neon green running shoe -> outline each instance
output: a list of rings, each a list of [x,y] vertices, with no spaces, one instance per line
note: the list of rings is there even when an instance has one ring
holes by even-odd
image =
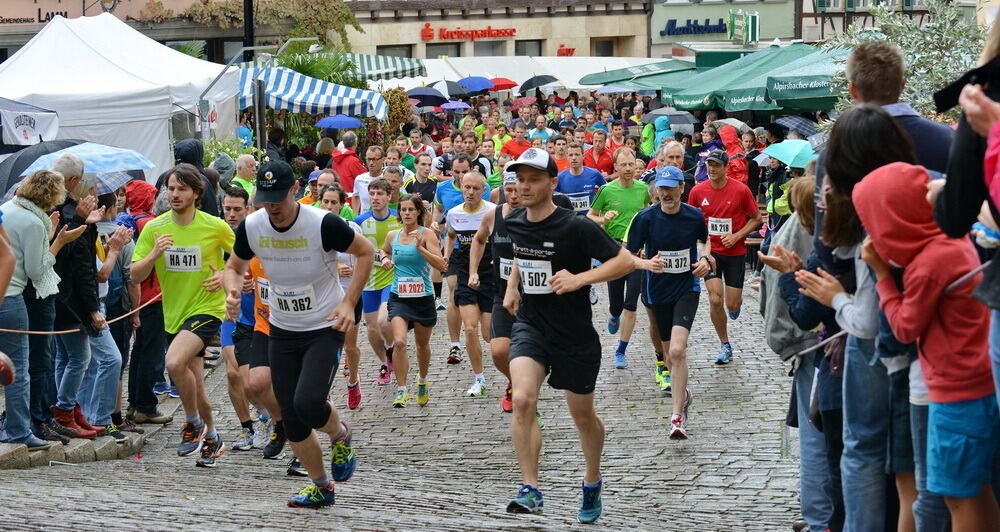
[[[669,369],[664,369],[661,375],[661,381],[660,390],[665,393],[670,394],[672,390],[671,373]]]
[[[428,403],[429,397],[429,392],[427,382],[418,382],[417,398],[417,402],[419,406],[424,406]]]
[[[536,410],[535,415],[537,424],[539,428],[544,428],[545,424],[541,417],[540,412]]]
[[[659,387],[662,389],[663,383],[663,371],[665,371],[665,364],[661,361],[657,361],[654,370],[654,378],[657,385]]]
[[[393,403],[392,403],[395,408],[402,408],[406,407],[409,400],[409,396],[406,389],[399,389],[396,394]]]

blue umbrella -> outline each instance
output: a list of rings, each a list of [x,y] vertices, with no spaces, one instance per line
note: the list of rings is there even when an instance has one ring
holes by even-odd
[[[462,109],[467,109],[471,107],[469,104],[463,102],[457,101],[450,101],[440,106],[443,109],[453,110]]]
[[[125,172],[116,172],[102,173],[97,175],[95,191],[97,195],[112,193],[124,186],[132,180],[132,176]]]
[[[64,154],[72,154],[83,160],[85,172],[98,174],[117,171],[147,169],[154,168],[154,163],[137,151],[94,143],[86,142],[44,155],[39,158],[19,175],[26,176],[38,170],[49,170],[57,159]]]
[[[805,140],[797,139],[790,139],[781,142],[773,144],[765,148],[762,153],[774,158],[793,168],[804,168],[808,163],[817,158],[817,155],[809,142]]]
[[[434,107],[443,105],[449,101],[441,92],[431,87],[424,86],[413,88],[406,92],[409,97],[418,100],[421,107]]]
[[[359,128],[362,124],[359,119],[342,115],[335,115],[322,118],[314,125],[319,128],[336,129],[346,129]]]
[[[471,76],[458,80],[458,83],[462,85],[470,91],[473,92],[478,92],[495,88],[495,84],[487,78],[479,76]]]

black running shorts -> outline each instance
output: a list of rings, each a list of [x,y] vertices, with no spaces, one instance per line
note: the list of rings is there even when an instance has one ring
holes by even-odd
[[[690,331],[698,308],[700,292],[687,292],[672,304],[656,304],[648,306],[654,318],[662,341],[670,341],[672,328],[678,326],[683,327]]]
[[[746,261],[746,255],[731,256],[721,255],[713,252],[711,256],[715,259],[716,265],[716,270],[705,277],[705,280],[718,279],[723,279],[725,286],[742,289],[744,285]]]
[[[519,320],[512,325],[509,361],[521,357],[528,357],[540,363],[549,374],[548,383],[554,388],[582,395],[593,393],[601,364],[601,348],[599,339],[595,333],[591,340],[571,346],[554,345],[551,334],[547,335],[540,329],[531,324]]]

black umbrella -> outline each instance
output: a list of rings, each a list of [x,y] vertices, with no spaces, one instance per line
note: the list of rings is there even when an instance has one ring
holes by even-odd
[[[7,192],[23,179],[20,175],[37,159],[44,155],[86,142],[85,140],[66,139],[60,140],[44,141],[26,148],[15,153],[0,163],[0,190]]]
[[[530,90],[558,81],[558,79],[550,75],[537,75],[527,80],[521,84],[520,89],[521,94],[526,94]]]
[[[645,123],[653,123],[659,116],[665,116],[669,118],[671,124],[694,124],[700,121],[690,113],[685,111],[681,111],[668,107],[662,107],[644,115],[642,121]]]
[[[461,98],[465,98],[471,95],[471,93],[468,88],[454,81],[442,80],[430,86],[436,89],[444,95],[448,97],[452,100],[456,100]]]
[[[441,92],[431,87],[422,86],[405,91],[410,98],[418,100],[420,107],[436,107],[444,104],[450,101]]]

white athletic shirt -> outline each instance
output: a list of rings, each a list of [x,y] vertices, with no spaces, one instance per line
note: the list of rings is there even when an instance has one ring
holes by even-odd
[[[323,235],[324,218],[328,216],[338,220],[340,224],[332,229],[339,232],[331,241],[344,243],[340,247],[346,249],[354,234],[344,221],[332,213],[310,206],[302,205],[292,226],[283,231],[276,230],[271,223],[265,210],[259,210],[249,215],[243,223],[246,240],[252,254],[260,259],[270,281],[268,301],[270,312],[269,323],[287,331],[309,331],[333,326],[326,318],[343,299],[344,291],[341,285],[337,266],[339,253],[335,250],[325,251]],[[236,255],[248,260],[241,248]],[[242,239],[238,228],[237,241]],[[338,234],[345,230],[349,236]]]

